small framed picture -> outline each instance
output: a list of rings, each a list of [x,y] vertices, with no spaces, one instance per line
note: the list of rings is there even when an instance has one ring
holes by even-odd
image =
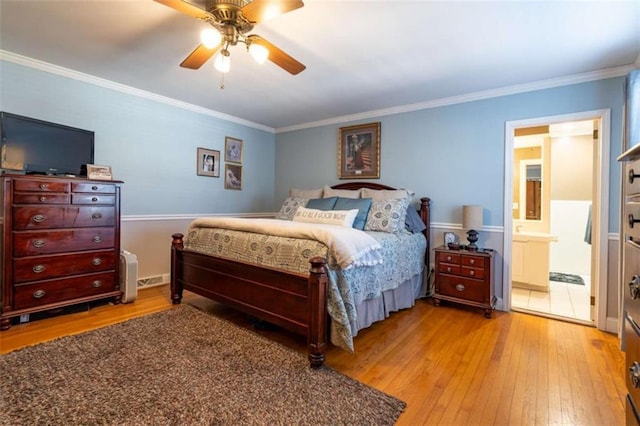
[[[204,148],[197,148],[197,175],[201,176],[220,177],[220,152],[216,150],[212,150]]]
[[[242,166],[233,164],[225,164],[225,181],[224,185],[225,189],[240,190],[242,189]]]
[[[444,232],[444,244],[445,246],[449,246],[449,244],[456,245],[460,244],[459,243],[458,235],[452,232]]]
[[[111,167],[109,166],[96,165],[92,164],[87,164],[87,176],[89,179],[106,180],[112,180],[112,174]]]
[[[225,137],[225,161],[235,163],[242,163],[242,146],[243,142],[242,140],[230,137]]]

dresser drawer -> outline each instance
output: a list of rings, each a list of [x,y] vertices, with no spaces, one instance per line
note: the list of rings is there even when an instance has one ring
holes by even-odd
[[[626,340],[625,363],[625,378],[627,390],[630,395],[632,400],[636,407],[640,401],[640,337],[630,321],[625,320],[625,334]]]
[[[448,263],[453,264],[460,264],[460,260],[461,256],[459,253],[443,252],[437,252],[437,261],[440,262]]]
[[[481,303],[485,302],[484,297],[484,288],[483,281],[466,278],[447,275],[440,275],[436,287],[436,293],[444,295],[474,301]]]
[[[440,262],[442,263],[438,263],[438,270],[440,273],[458,275],[460,274],[460,267],[459,265],[444,263]]]
[[[461,269],[460,274],[461,276],[479,279],[483,279],[485,274],[484,268],[481,267],[479,268],[464,266]]]
[[[461,257],[461,263],[463,266],[467,266],[475,268],[484,268],[484,258],[481,256],[466,255]]]
[[[630,238],[634,241],[640,244],[640,202],[629,202],[626,203],[624,220],[625,218],[625,233],[628,240]]]
[[[115,205],[115,195],[93,194],[81,194],[73,193],[72,196],[72,204],[77,205],[88,205],[92,204],[109,205]]]
[[[14,282],[19,283],[73,275],[113,270],[115,269],[116,255],[114,250],[106,251],[91,252],[76,254],[44,256],[21,258],[17,259],[13,262],[14,268]]]
[[[115,208],[106,206],[86,207],[21,206],[13,207],[13,230],[22,230],[56,228],[89,227],[111,226],[115,225],[116,219]]]
[[[640,160],[635,160],[637,161],[632,162],[627,165],[627,176],[626,195],[640,194]],[[635,177],[636,174],[639,177]]]
[[[114,273],[98,273],[59,279],[51,280],[30,284],[18,285],[14,286],[14,305],[15,309],[22,309],[40,306],[68,300],[97,295],[117,290]]]
[[[49,204],[64,205],[70,203],[70,194],[58,193],[15,193],[13,199],[13,204]]]
[[[14,185],[14,191],[35,192],[57,192],[66,193],[70,192],[70,184],[67,182],[51,181],[44,179],[40,180],[34,179],[15,179],[13,183]]]
[[[623,280],[623,286],[622,291],[624,292],[626,313],[636,325],[640,325],[640,247],[631,242],[626,242],[624,246],[624,260],[625,264]]]
[[[63,230],[41,231],[18,231],[13,233],[14,247],[14,256],[19,257],[59,253],[88,250],[93,250],[113,248],[115,243],[115,235],[114,228],[95,228]]]
[[[95,183],[93,182],[89,183],[85,182],[86,183],[72,183],[72,192],[96,193],[111,194],[115,194],[116,190],[116,186],[112,184]]]

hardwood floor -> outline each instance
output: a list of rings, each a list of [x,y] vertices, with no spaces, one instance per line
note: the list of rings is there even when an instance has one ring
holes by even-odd
[[[624,355],[615,336],[590,327],[517,313],[496,312],[492,320],[485,319],[481,310],[448,304],[436,308],[427,300],[420,300],[414,308],[393,314],[391,318],[362,331],[356,339],[356,354],[351,354],[331,346],[327,354],[327,366],[403,400],[409,405],[398,421],[398,425],[541,425],[550,424],[573,425],[624,425]],[[98,306],[86,311],[16,325],[0,334],[0,354],[69,334],[75,334],[172,307],[167,286],[141,290],[134,304]],[[184,301],[228,319],[243,327],[252,328],[249,318],[230,309],[190,293],[186,293]],[[306,353],[305,342],[298,336],[274,329],[258,332],[293,349]]]

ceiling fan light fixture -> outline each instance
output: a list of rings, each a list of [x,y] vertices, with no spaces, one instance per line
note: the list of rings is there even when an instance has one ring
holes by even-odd
[[[204,46],[210,49],[212,49],[219,45],[222,40],[222,36],[220,32],[214,29],[206,29],[201,32],[201,41]]]
[[[228,73],[230,70],[230,56],[228,50],[222,50],[215,55],[214,64],[215,69],[223,73]]]
[[[250,54],[257,63],[262,64],[268,59],[269,54],[269,50],[265,47],[256,43],[252,43],[248,49]]]

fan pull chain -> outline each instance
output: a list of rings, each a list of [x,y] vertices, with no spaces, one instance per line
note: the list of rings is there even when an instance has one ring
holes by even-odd
[[[224,79],[225,73],[219,73],[221,74],[220,87],[219,85],[220,90],[224,90],[225,86],[224,85]]]

